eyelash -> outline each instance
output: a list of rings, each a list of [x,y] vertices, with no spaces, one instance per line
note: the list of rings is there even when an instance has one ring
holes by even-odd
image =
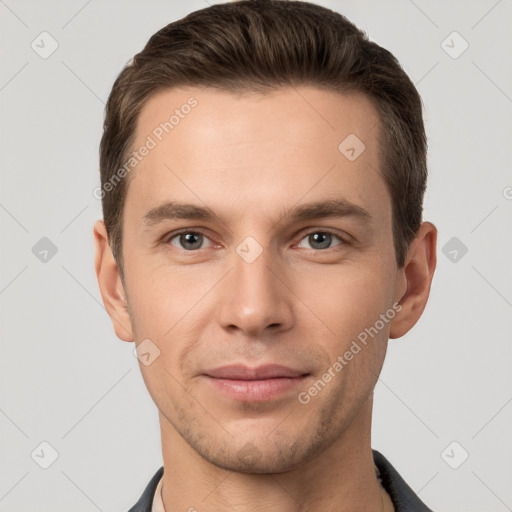
[[[319,252],[326,252],[339,246],[346,245],[349,243],[338,234],[328,229],[314,229],[309,231],[303,232],[300,235],[299,243],[310,235],[318,233],[328,234],[338,239],[340,243],[334,246],[322,249],[305,248],[309,251]],[[165,235],[162,239],[162,243],[165,245],[171,245],[170,242],[177,237],[183,234],[199,234],[210,240],[208,236],[204,232],[199,229],[184,228],[184,229]],[[194,253],[199,251],[200,249],[187,250],[183,248],[175,247],[187,253]]]

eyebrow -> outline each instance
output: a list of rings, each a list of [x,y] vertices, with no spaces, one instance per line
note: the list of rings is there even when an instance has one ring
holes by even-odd
[[[334,218],[353,217],[362,220],[369,220],[372,218],[370,213],[366,209],[343,198],[306,203],[292,207],[290,210],[283,213],[282,218],[294,221],[301,221],[325,218]],[[142,218],[143,225],[150,227],[168,220],[182,219],[197,220],[205,220],[210,221],[217,220],[221,221],[220,216],[207,206],[200,206],[192,204],[170,201],[149,210]]]

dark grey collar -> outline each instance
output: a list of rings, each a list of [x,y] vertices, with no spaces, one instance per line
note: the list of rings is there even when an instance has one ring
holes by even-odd
[[[374,461],[379,473],[382,484],[390,496],[396,512],[433,512],[419,498],[385,457],[378,451],[372,450]],[[163,466],[155,474],[147,486],[139,500],[128,512],[151,512],[153,498],[158,484],[163,474]]]

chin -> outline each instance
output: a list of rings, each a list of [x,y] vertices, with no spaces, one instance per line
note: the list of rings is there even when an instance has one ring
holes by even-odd
[[[238,473],[255,474],[272,474],[285,473],[301,467],[306,463],[320,454],[324,448],[323,443],[306,443],[302,437],[298,440],[290,441],[263,439],[255,442],[249,441],[238,448],[235,440],[228,441],[222,448],[219,444],[206,446],[196,445],[195,450],[207,461],[220,468]]]

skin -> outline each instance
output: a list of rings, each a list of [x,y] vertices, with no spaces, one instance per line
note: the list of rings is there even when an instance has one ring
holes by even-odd
[[[345,95],[304,86],[283,88],[264,95],[240,94],[194,88],[168,89],[152,97],[140,114],[134,147],[140,147],[155,128],[192,95],[199,103],[139,164],[130,176],[123,221],[124,284],[110,249],[103,221],[95,223],[96,270],[102,297],[118,338],[130,343],[150,339],[161,353],[150,365],[139,364],[149,392],[159,411],[164,466],[163,497],[166,512],[181,511],[194,507],[199,511],[346,511],[393,510],[391,502],[376,480],[371,449],[371,424],[373,391],[386,354],[388,339],[402,336],[418,321],[427,301],[435,265],[436,228],[424,221],[409,248],[405,265],[398,269],[393,246],[391,200],[380,172],[378,149],[379,116],[369,99],[360,94]],[[276,362],[308,374],[301,383],[275,398],[261,402],[234,400],[211,386],[202,371],[236,362],[252,367]],[[305,405],[298,402],[298,393],[308,390],[350,347],[353,340],[398,302],[402,310]],[[349,216],[295,221],[285,215],[293,206],[339,198],[365,209],[370,217]],[[149,227],[141,219],[151,208],[173,200],[211,208],[220,218],[211,220],[169,219]],[[355,161],[349,161],[337,148],[348,134],[355,134],[367,147]],[[263,252],[250,264],[235,251],[248,235],[255,239]],[[182,227],[204,234],[200,248],[190,250],[174,232]],[[331,232],[326,249],[309,234]]]

